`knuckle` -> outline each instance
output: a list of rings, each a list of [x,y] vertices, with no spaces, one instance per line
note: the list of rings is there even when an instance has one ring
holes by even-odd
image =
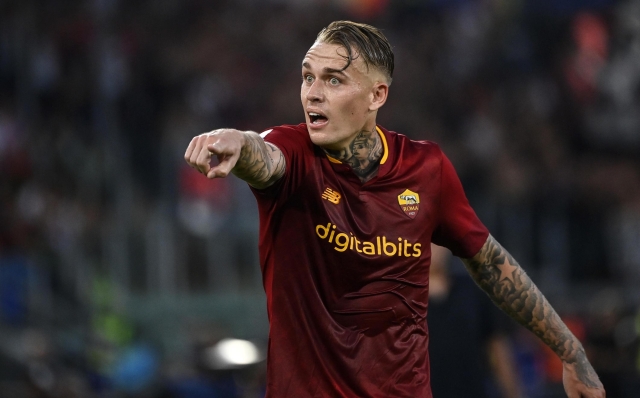
[[[205,136],[210,137],[214,137],[218,135],[221,135],[219,134],[225,130],[223,129],[216,129],[204,134]]]

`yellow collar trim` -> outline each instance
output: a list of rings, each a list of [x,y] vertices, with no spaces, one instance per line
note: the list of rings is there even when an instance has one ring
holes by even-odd
[[[383,133],[378,126],[376,126],[376,130],[381,138],[384,150],[384,154],[382,158],[381,159],[380,164],[384,164],[386,161],[388,157],[388,147],[386,139]],[[338,164],[342,164],[343,163],[339,160],[330,156],[330,155],[326,154],[327,157],[330,162]]]
[[[376,129],[380,136],[382,141],[384,150],[384,154],[380,162],[380,164],[384,164],[386,161],[388,157],[388,153],[389,153],[387,142],[385,137],[383,133],[377,125],[376,128]]]

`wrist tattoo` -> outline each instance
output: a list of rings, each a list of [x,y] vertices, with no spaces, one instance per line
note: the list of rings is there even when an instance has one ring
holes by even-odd
[[[246,143],[243,147],[237,162],[232,171],[238,177],[244,180],[256,188],[266,188],[283,175],[285,170],[285,160],[283,155],[276,147],[269,143],[266,143],[258,134],[246,134]],[[278,151],[278,157],[274,160],[271,155]]]

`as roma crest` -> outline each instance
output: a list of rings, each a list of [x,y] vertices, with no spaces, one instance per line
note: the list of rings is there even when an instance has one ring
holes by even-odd
[[[415,218],[419,210],[419,202],[420,204],[419,194],[408,189],[407,189],[398,196],[398,202],[401,208],[406,215],[412,219]]]

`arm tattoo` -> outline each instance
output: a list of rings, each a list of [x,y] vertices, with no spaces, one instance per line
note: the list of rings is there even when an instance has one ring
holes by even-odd
[[[258,134],[252,133],[246,133],[246,143],[243,147],[237,162],[232,171],[234,175],[242,179],[254,187],[260,189],[267,188],[284,175],[285,167],[285,161],[284,156],[277,147],[272,144],[265,142]]]
[[[325,150],[330,156],[341,161],[349,164],[354,172],[363,183],[370,180],[377,174],[383,153],[383,147],[380,137],[375,128],[371,131],[360,131],[347,146],[338,150]]]
[[[463,260],[467,269],[477,284],[487,293],[497,306],[519,323],[531,331],[556,353],[562,360],[575,366],[576,372],[581,382],[590,387],[600,386],[598,377],[588,360],[580,342],[570,331],[533,282],[510,254],[490,235],[479,253],[472,258]]]

